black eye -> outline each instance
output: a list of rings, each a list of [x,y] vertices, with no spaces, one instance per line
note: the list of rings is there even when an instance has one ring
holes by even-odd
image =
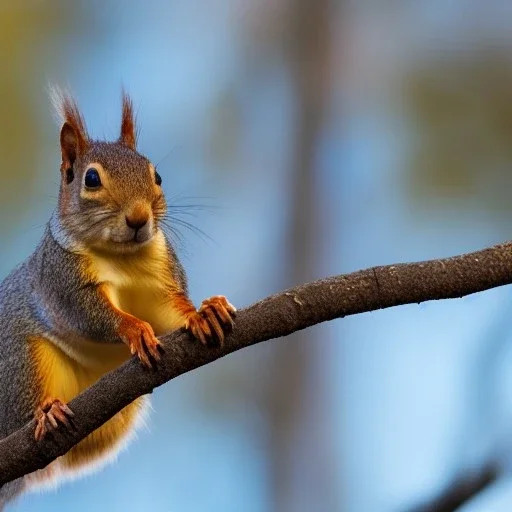
[[[91,188],[96,188],[100,186],[101,182],[100,177],[96,169],[91,168],[86,171],[85,178],[85,183],[86,187]]]
[[[162,178],[161,177],[157,171],[155,171],[155,181],[156,185],[160,186],[162,182]]]

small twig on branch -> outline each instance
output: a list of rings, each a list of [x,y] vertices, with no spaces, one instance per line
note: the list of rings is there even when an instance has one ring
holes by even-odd
[[[187,333],[178,331],[162,338],[165,352],[157,369],[148,371],[134,358],[105,376],[70,402],[74,414],[75,430],[54,431],[39,443],[34,440],[34,421],[0,441],[0,485],[42,468],[64,453],[138,397],[152,392],[154,388],[182,374],[209,363],[234,351],[267,340],[284,336],[318,323],[350,315],[406,304],[438,299],[454,298],[512,283],[512,241],[488,249],[460,256],[417,263],[380,266],[299,286],[267,298],[239,312],[234,330],[226,339],[225,347],[208,349],[192,341]]]

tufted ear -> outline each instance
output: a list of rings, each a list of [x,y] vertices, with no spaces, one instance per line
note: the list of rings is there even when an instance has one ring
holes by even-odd
[[[89,139],[85,123],[81,114],[75,101],[69,94],[65,93],[55,88],[52,92],[52,98],[59,117],[63,122],[60,134],[60,140],[62,159],[61,170],[66,171],[72,167],[77,157],[85,152],[89,144]]]
[[[131,149],[136,151],[136,138],[137,138],[135,121],[133,111],[133,103],[129,96],[123,91],[122,100],[122,114],[121,129],[119,141]]]
[[[61,152],[62,156],[61,170],[66,171],[72,168],[79,152],[79,135],[71,124],[66,121],[61,128],[60,137]]]

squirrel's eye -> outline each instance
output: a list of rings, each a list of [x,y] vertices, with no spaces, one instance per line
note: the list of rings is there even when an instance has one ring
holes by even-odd
[[[85,183],[86,187],[91,188],[96,188],[100,186],[101,182],[100,177],[96,169],[91,168],[86,171],[85,178]]]
[[[162,179],[158,172],[155,171],[155,181],[156,185],[160,186],[162,182]]]

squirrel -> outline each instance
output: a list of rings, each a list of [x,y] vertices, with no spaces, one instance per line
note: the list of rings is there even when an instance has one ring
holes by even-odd
[[[60,132],[61,174],[58,204],[35,251],[0,283],[0,372],[7,384],[0,389],[0,438],[6,437],[36,417],[35,442],[40,441],[54,429],[69,428],[74,414],[67,403],[102,376],[136,354],[144,368],[158,364],[162,350],[157,337],[183,327],[203,344],[222,343],[226,332],[232,327],[236,310],[224,296],[212,296],[196,308],[188,296],[186,275],[173,247],[160,226],[166,215],[166,204],[161,185],[163,180],[150,160],[136,150],[137,133],[132,100],[123,91],[120,137],[113,142],[91,140],[76,102],[69,94],[57,91],[56,100],[62,123]],[[3,486],[0,490],[0,507],[26,490],[44,487],[95,469],[114,457],[127,442],[143,419],[148,406],[148,396],[137,399],[47,467]]]

